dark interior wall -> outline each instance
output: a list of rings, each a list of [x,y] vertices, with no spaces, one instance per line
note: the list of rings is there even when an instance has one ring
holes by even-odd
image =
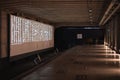
[[[1,10],[0,12],[0,59],[1,57]]]
[[[120,36],[119,38],[120,32],[120,25],[119,27],[120,23],[120,14],[118,13],[117,13],[113,16],[112,17],[104,26],[105,28],[105,34],[106,32],[105,37],[105,42],[107,46],[108,46],[117,52],[120,52]]]
[[[0,12],[0,70],[1,68],[2,63],[1,58],[1,10]]]
[[[90,30],[90,27],[85,27],[87,28],[83,27],[75,27],[77,28],[73,27],[71,27],[65,28],[67,27],[63,27],[61,28],[57,28],[55,31],[55,44],[56,48],[59,48],[59,50],[63,50],[71,47],[77,45],[92,44],[103,44],[104,34],[104,30],[102,29],[96,28],[92,29],[92,27]],[[77,39],[77,34],[82,34],[82,39]]]

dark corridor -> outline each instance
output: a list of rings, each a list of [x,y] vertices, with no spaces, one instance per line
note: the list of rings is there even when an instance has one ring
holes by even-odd
[[[57,28],[55,32],[55,44],[56,48],[60,49],[58,50],[63,50],[73,47],[77,45],[87,45],[100,44],[104,44],[104,29],[102,29],[98,27],[60,27],[62,28]],[[63,44],[65,45],[62,45]]]
[[[0,0],[0,80],[120,80],[120,0]]]

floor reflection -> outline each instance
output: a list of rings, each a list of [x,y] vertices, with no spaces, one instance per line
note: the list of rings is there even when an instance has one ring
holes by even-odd
[[[42,67],[41,67],[37,70],[30,74],[22,78],[21,80],[120,80],[120,55],[115,53],[116,52],[112,50],[106,46],[102,45],[95,45],[91,46],[87,45],[88,46],[79,46],[72,48],[71,49],[64,52],[63,52],[61,56],[57,57],[57,58],[46,65]]]

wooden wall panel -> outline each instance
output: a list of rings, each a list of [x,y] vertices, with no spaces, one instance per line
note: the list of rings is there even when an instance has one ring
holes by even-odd
[[[8,54],[7,50],[8,52],[7,48],[8,50],[8,42],[7,44],[8,40],[7,42],[8,38],[7,40],[8,35],[7,37],[8,33],[8,29],[7,31],[8,26],[6,25],[8,25],[7,22],[8,24],[7,19],[7,13],[3,11],[1,13],[1,57],[4,58],[8,56],[7,54]]]

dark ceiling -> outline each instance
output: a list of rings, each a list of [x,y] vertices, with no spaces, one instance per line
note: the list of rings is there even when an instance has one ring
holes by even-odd
[[[4,10],[14,11],[16,10],[18,12],[23,13],[21,12],[36,16],[43,19],[50,21],[50,22],[55,24],[58,25],[81,25],[83,26],[88,25],[92,25],[97,26],[99,23],[107,7],[111,0],[1,0],[0,5],[1,9]]]

